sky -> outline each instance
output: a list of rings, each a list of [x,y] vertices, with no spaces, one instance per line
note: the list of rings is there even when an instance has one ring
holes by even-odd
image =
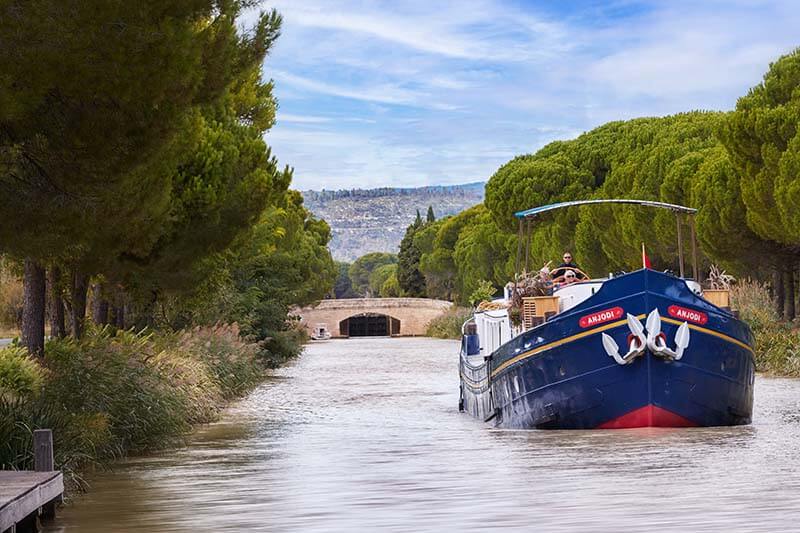
[[[760,81],[770,62],[800,46],[799,0],[620,1],[426,0],[277,0],[264,2],[262,8],[276,8],[284,18],[282,34],[264,65],[265,77],[274,80],[279,107],[276,126],[264,136],[280,163],[295,167],[293,187],[303,190],[451,184],[488,180],[498,167],[516,155],[534,152],[552,140],[569,139],[609,121],[644,116],[661,116],[694,109],[731,110],[737,99]]]

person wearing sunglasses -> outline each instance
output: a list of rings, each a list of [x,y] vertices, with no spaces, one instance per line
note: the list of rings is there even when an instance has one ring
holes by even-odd
[[[577,265],[573,260],[572,253],[568,251],[563,253],[563,262],[558,266],[557,270],[561,272],[561,273],[565,273],[565,270],[574,270],[572,273],[574,277],[578,271],[577,279],[581,279],[584,277],[578,272],[582,272]]]
[[[573,258],[570,252],[565,252],[562,257],[563,261],[559,266],[559,268],[567,268],[574,269],[579,267],[573,262]]]

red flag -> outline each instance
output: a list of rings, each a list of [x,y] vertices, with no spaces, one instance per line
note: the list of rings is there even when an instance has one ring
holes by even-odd
[[[651,268],[651,263],[649,258],[646,253],[644,243],[642,243],[642,255],[643,267],[646,268]]]

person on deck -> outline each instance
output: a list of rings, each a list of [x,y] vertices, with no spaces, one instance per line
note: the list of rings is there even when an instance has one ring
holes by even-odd
[[[568,269],[573,270],[573,275],[576,276],[576,279],[583,279],[584,277],[581,273],[581,271],[577,265],[573,260],[571,252],[567,251],[562,256],[563,261],[558,267],[562,274],[566,274],[565,270]]]
[[[560,268],[576,269],[579,267],[573,262],[572,253],[568,251],[563,253],[563,262],[557,267]]]

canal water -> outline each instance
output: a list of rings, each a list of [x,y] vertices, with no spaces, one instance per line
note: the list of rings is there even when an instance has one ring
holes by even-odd
[[[90,479],[91,491],[61,512],[50,532],[215,531],[486,531],[496,527],[511,531],[644,531],[800,531],[800,380],[758,378],[753,426],[704,429],[651,429],[596,431],[497,431],[458,412],[457,342],[428,339],[364,338],[313,343],[297,361],[282,369],[244,401],[228,411],[222,421],[197,431],[186,448],[128,460]]]

